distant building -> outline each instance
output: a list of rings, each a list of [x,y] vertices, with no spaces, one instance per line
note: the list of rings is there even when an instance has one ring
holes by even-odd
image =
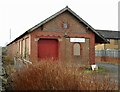
[[[65,7],[65,8],[61,10],[45,20],[36,25],[24,33],[13,41],[7,45],[8,55],[8,56],[12,58],[16,56],[18,56],[21,58],[23,58],[32,62],[40,61],[40,60],[48,58],[55,59],[59,60],[63,62],[74,62],[85,65],[95,64],[95,42],[96,44],[101,43],[107,43],[107,40],[101,35],[93,28],[68,7]]]
[[[96,50],[111,50],[109,49],[114,50],[120,50],[120,46],[119,48],[120,44],[120,31],[116,31],[104,30],[95,30],[98,32],[107,39],[110,43],[104,44],[97,44],[95,47]]]

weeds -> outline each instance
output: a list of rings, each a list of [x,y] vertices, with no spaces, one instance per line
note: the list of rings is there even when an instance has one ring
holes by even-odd
[[[58,61],[54,61],[54,62],[50,60],[44,60],[34,64],[30,65],[27,67],[17,71],[12,74],[11,77],[13,82],[12,83],[13,90],[117,90],[117,86],[116,82],[110,80],[109,76],[105,76],[104,78],[100,79],[100,78],[96,76],[92,76],[89,74],[84,73],[80,72],[85,68],[75,67],[72,65],[68,66],[64,65]]]

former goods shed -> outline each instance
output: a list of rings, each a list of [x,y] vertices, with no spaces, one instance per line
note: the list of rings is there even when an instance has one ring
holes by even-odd
[[[95,43],[107,43],[107,40],[101,35],[92,27],[74,12],[68,7],[66,7],[61,10],[43,21],[31,28],[17,38],[7,45],[8,51],[8,56],[13,57],[17,56],[24,59],[28,60],[33,63],[37,61],[38,62],[43,59],[50,58],[56,60],[56,59],[62,62],[76,62],[80,64],[89,65],[94,64],[95,62]]]

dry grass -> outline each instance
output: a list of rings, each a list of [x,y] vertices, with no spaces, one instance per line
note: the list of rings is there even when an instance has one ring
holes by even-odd
[[[114,81],[110,81],[110,80],[109,76],[103,78],[102,81],[99,78],[91,76],[90,74],[85,74],[81,73],[82,69],[85,69],[83,68],[75,67],[72,65],[68,67],[67,66],[62,64],[58,62],[53,62],[49,60],[47,61],[42,61],[36,64],[30,65],[29,66],[14,73],[11,76],[13,83],[12,81],[13,90],[115,90],[117,89],[117,85]]]

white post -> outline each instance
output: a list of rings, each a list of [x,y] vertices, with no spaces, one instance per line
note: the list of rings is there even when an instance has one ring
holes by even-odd
[[[92,70],[98,70],[98,66],[96,65],[91,65]]]

